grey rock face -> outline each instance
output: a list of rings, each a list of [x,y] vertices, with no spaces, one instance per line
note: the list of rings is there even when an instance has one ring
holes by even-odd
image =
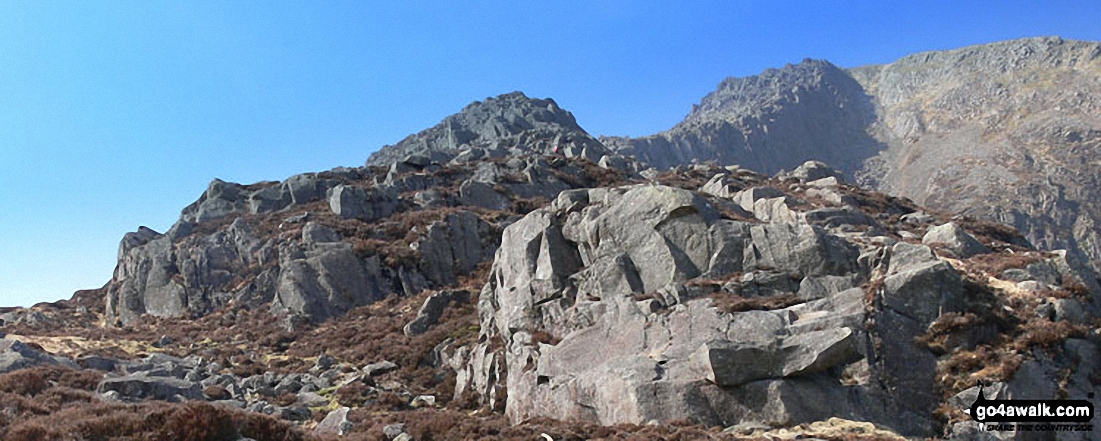
[[[281,314],[295,314],[319,321],[341,314],[352,308],[381,299],[385,293],[379,288],[380,270],[378,260],[361,261],[353,251],[350,243],[328,241],[336,236],[332,231],[324,231],[321,226],[308,227],[303,229],[302,246],[291,243],[280,246],[280,273],[272,308],[273,312]]]
[[[724,173],[719,173],[714,176],[700,188],[700,191],[706,193],[723,198],[733,198],[738,191],[740,191],[740,186],[728,179],[728,175]]]
[[[314,432],[323,435],[343,435],[351,430],[353,425],[347,418],[350,408],[346,407],[342,407],[328,413],[324,419],[315,427]]]
[[[783,169],[791,170],[812,159],[834,165],[848,174],[861,168],[864,159],[873,155],[884,147],[867,132],[876,119],[875,107],[865,89],[845,71],[825,61],[807,59],[798,64],[768,70],[759,75],[745,78],[728,78],[696,105],[686,118],[668,131],[642,138],[602,138],[606,145],[622,154],[631,155],[660,169],[693,162],[715,161],[721,164],[737,164],[762,173],[773,174]]]
[[[156,315],[177,316],[183,313],[186,293],[183,287],[172,277],[180,272],[172,248],[171,239],[159,234],[153,236],[147,233],[142,236],[148,238],[142,246],[133,246],[135,236],[127,235],[120,247],[120,260],[108,292],[107,309],[109,318],[127,323],[146,313]]]
[[[287,192],[284,187],[278,186],[274,186],[264,188],[255,192],[250,195],[248,200],[249,206],[249,212],[254,214],[281,210],[290,205],[293,201],[290,193]]]
[[[473,212],[463,210],[446,215],[443,220],[430,224],[425,233],[414,246],[420,253],[420,270],[428,280],[440,286],[456,282],[456,275],[470,272],[484,259],[489,258],[496,247],[496,241],[492,234],[495,229]]]
[[[750,229],[751,242],[747,245],[743,260],[743,267],[755,269],[769,269],[798,275],[800,279],[806,276],[841,275],[857,271],[855,262],[859,253],[855,248],[842,240],[829,235],[819,228],[804,224],[779,224],[753,225]]]
[[[253,285],[252,289],[232,294],[226,287],[236,274],[248,266],[274,263],[273,249],[264,247],[268,244],[261,241],[247,223],[239,218],[222,230],[205,236],[194,234],[175,240],[170,235],[160,235],[150,230],[136,235],[128,235],[120,246],[120,259],[108,288],[106,306],[109,323],[129,323],[144,313],[164,317],[178,317],[191,313],[205,313],[233,298],[247,295],[270,299],[268,287]]]
[[[762,342],[744,341],[713,341],[702,345],[698,351],[692,355],[692,361],[705,372],[705,377],[714,384],[724,387],[739,386],[753,381],[819,372],[834,366],[853,361],[858,358],[855,335],[851,328],[837,328],[829,330],[817,331],[797,335],[790,338]]]
[[[286,193],[290,195],[292,203],[297,204],[304,204],[322,198],[329,187],[325,181],[318,178],[313,174],[308,173],[293,176],[284,181],[282,185]]]
[[[794,178],[804,182],[809,183],[817,181],[822,183],[819,185],[829,185],[820,180],[834,178],[833,185],[836,185],[838,180],[843,181],[843,175],[825,163],[820,161],[811,160],[805,162],[797,167],[791,172],[780,176]]]
[[[460,188],[460,200],[465,205],[480,207],[492,210],[506,210],[511,204],[510,198],[494,190],[491,186],[481,182],[473,181],[467,181],[462,184]]]
[[[738,192],[734,194],[732,199],[742,207],[745,211],[753,212],[757,201],[762,199],[781,198],[786,196],[784,192],[774,187],[752,187]]]
[[[181,215],[181,219],[196,224],[218,219],[236,212],[245,212],[248,205],[248,196],[247,191],[242,185],[215,179],[209,184],[208,188],[198,200],[184,209]]]
[[[926,325],[930,323],[945,312],[958,311],[961,306],[963,291],[962,279],[957,271],[948,263],[937,259],[928,247],[899,242],[892,249],[891,260],[882,296],[884,306],[904,316]]]

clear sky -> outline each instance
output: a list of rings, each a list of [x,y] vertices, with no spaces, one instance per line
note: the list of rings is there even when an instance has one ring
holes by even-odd
[[[472,101],[518,89],[533,97],[552,97],[592,134],[644,136],[671,127],[726,76],[745,76],[808,57],[827,59],[843,67],[890,62],[907,54],[1030,36],[1057,35],[1072,39],[1101,40],[1101,2],[825,1],[393,1],[262,2],[258,1],[32,1],[0,1],[0,307],[68,298],[76,289],[101,287],[112,275],[121,236],[143,224],[163,233],[214,178],[245,183],[281,179],[296,173],[362,164],[372,151],[434,124]]]

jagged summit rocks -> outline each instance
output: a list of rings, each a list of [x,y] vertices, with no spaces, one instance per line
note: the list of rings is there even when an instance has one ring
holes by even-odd
[[[571,113],[561,108],[552,99],[532,99],[520,92],[513,92],[470,104],[457,114],[448,117],[436,126],[406,138],[394,145],[385,146],[371,156],[366,165],[388,165],[408,157],[424,157],[436,162],[445,163],[454,159],[464,160],[533,154],[546,154],[559,153],[568,157],[585,157],[597,163],[607,152],[603,145],[579,126]]]

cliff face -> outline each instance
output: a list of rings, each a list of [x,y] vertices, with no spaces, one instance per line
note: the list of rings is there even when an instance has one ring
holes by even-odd
[[[1079,257],[1101,262],[1101,242],[1097,228],[1101,219],[1097,181],[1101,138],[1101,44],[1049,38],[1032,38],[909,56],[887,65],[840,69],[824,61],[806,61],[746,78],[726,79],[680,123],[668,131],[644,138],[604,138],[610,147],[639,157],[660,168],[698,161],[732,162],[767,173],[790,168],[807,159],[827,161],[865,185],[939,209],[972,215],[1013,225],[1039,248],[1067,248]]]

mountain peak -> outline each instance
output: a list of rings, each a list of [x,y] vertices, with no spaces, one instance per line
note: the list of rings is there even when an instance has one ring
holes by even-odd
[[[396,144],[385,146],[369,158],[367,165],[382,166],[415,154],[425,156],[434,161],[445,162],[455,159],[472,159],[529,153],[551,153],[558,152],[567,156],[584,156],[596,162],[605,152],[604,146],[578,125],[573,115],[560,107],[554,100],[531,98],[517,91],[470,103],[458,113],[447,117],[434,127],[409,136]]]
[[[694,106],[686,121],[719,118],[732,114],[759,114],[774,106],[783,102],[798,99],[797,95],[831,84],[835,84],[845,79],[845,73],[828,61],[806,58],[799,63],[786,65],[780,68],[770,68],[757,75],[742,77],[728,77],[721,81],[715,90],[704,97],[698,105]]]

